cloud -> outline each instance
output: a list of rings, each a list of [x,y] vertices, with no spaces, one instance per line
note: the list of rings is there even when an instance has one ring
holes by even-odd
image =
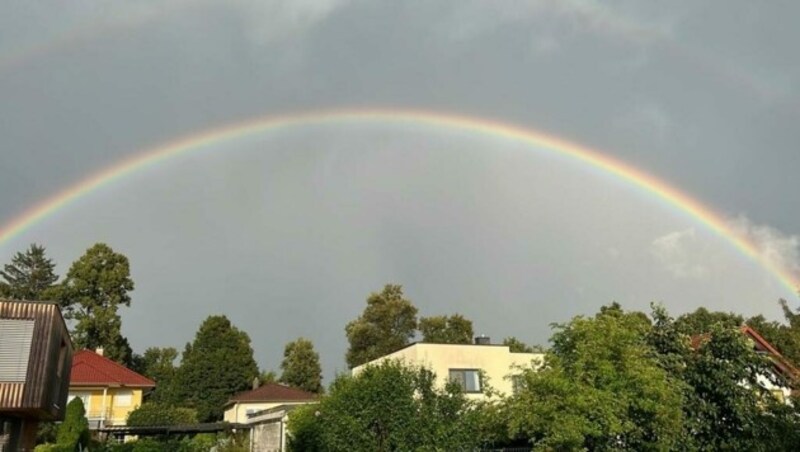
[[[650,249],[651,254],[677,279],[700,279],[707,275],[709,268],[700,261],[702,255],[699,251],[699,245],[694,227],[684,230],[671,232],[655,239],[652,243]]]
[[[617,127],[627,132],[648,137],[662,143],[667,139],[673,127],[673,123],[666,111],[657,104],[650,102],[640,102],[631,108],[614,122]]]
[[[350,0],[295,0],[290,2],[278,1],[248,0],[241,0],[233,4],[239,7],[248,30],[248,36],[257,44],[267,44],[302,33],[312,28],[326,18],[336,10],[348,4]]]
[[[800,274],[800,236],[792,234],[787,234],[771,226],[756,224],[743,214],[729,220],[729,228],[754,245],[762,261],[773,267],[781,270],[785,273],[796,275]]]

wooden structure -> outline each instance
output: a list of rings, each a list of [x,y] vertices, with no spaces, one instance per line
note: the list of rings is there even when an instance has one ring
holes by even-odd
[[[17,450],[23,451],[32,450],[39,421],[62,420],[65,414],[72,357],[72,346],[68,330],[57,304],[44,302],[0,300],[0,451]]]

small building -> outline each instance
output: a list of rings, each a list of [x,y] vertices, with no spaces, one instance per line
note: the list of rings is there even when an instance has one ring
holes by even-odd
[[[286,448],[288,433],[287,424],[290,412],[300,406],[299,404],[282,404],[263,410],[250,413],[248,416],[247,424],[250,430],[250,439],[249,448],[250,452],[282,452],[287,450]]]
[[[83,349],[74,354],[69,389],[69,401],[76,397],[82,399],[91,431],[106,427],[126,425],[128,414],[142,404],[144,393],[155,387],[155,382],[102,355],[102,348],[95,351]]]
[[[72,355],[72,344],[59,307],[53,303],[44,302],[0,300],[0,451],[8,450],[33,451],[39,421],[56,421],[64,418]]]
[[[521,373],[522,369],[538,366],[544,358],[544,353],[512,353],[509,346],[492,344],[488,337],[477,337],[474,344],[461,344],[413,343],[399,350],[359,366],[352,368],[352,374],[356,377],[365,367],[392,359],[411,365],[424,367],[435,372],[438,386],[443,388],[449,380],[458,382],[469,399],[485,399],[484,391],[487,384],[502,395],[509,395],[515,392],[515,375]]]
[[[267,383],[252,390],[236,394],[224,405],[224,421],[231,423],[244,423],[248,421],[248,415],[282,405],[289,406],[315,403],[319,395],[278,383]]]

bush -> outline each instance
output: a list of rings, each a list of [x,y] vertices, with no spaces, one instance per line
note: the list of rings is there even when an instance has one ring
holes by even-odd
[[[57,435],[57,445],[68,447],[63,450],[75,451],[79,445],[84,449],[88,446],[90,438],[88,421],[85,416],[85,411],[82,400],[76,397],[67,406],[64,422],[59,425]]]
[[[35,447],[34,452],[74,452],[76,449],[76,447],[71,445],[46,443],[44,444],[40,444]]]
[[[176,407],[155,402],[149,402],[140,406],[129,414],[127,424],[131,426],[175,425],[197,424],[197,416],[196,411],[188,408]]]

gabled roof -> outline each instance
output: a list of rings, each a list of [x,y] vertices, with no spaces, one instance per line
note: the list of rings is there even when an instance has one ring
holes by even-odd
[[[84,349],[74,353],[70,378],[70,386],[109,386],[116,387],[121,386],[146,388],[155,386],[155,382],[137,373],[114,361],[104,357],[92,351]]]
[[[313,401],[317,399],[318,395],[307,391],[276,383],[267,383],[255,389],[240,393],[233,396],[225,405],[228,406],[236,403],[257,402],[298,402]]]

